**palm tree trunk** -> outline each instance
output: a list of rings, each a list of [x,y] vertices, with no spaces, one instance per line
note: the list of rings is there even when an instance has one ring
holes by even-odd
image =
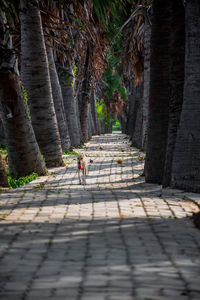
[[[9,163],[9,167],[11,176],[18,177],[24,176],[34,172],[38,173],[40,175],[46,175],[46,169],[44,165],[38,145],[36,141],[32,126],[26,109],[19,82],[19,79],[17,75],[11,74],[9,73],[5,74],[3,79],[1,73],[0,88],[0,97],[1,101],[0,105],[2,113],[3,119],[3,124],[5,132],[6,142],[8,153]]]
[[[168,140],[166,155],[165,167],[163,179],[163,187],[166,187],[170,185],[171,179],[172,164],[178,126],[179,125],[182,106],[183,99],[184,79],[184,70],[185,48],[185,10],[183,4],[180,0],[174,0],[171,4],[171,39],[170,37],[171,43],[171,55],[170,78],[170,94],[169,117]]]
[[[64,105],[66,117],[67,119],[68,128],[71,142],[71,146],[77,147],[81,144],[80,137],[80,131],[78,125],[78,119],[77,102],[76,104],[77,99],[75,95],[74,87],[72,85],[73,76],[73,72],[72,68],[69,64],[69,63],[64,66],[59,65],[58,70],[59,78],[62,91]]]
[[[32,123],[37,140],[42,154],[44,155],[46,163],[48,167],[59,166],[63,165],[61,144],[53,101],[50,79],[48,66],[48,62],[41,20],[40,12],[36,4],[38,1],[33,0],[29,1],[21,0],[21,10],[20,14],[21,28],[21,40],[22,62],[21,67],[22,81],[28,95]]]
[[[0,145],[1,143],[5,144],[5,134],[3,126],[1,112],[0,113]]]
[[[1,153],[0,155],[0,187],[8,187],[8,179],[6,173],[5,164],[2,158]]]
[[[133,80],[131,80],[127,88],[128,92],[128,110],[127,127],[126,132],[130,137],[132,133],[132,129],[134,125],[135,120],[135,116],[134,111],[136,99],[135,94],[135,92]]]
[[[81,90],[80,105],[80,121],[83,138],[83,142],[87,142],[88,140],[88,108],[90,100],[90,95],[91,91],[89,89],[89,72],[88,68],[89,54],[89,46],[87,46],[86,56],[85,60],[84,73],[84,77]]]
[[[97,135],[98,131],[98,122],[97,117],[96,104],[96,100],[95,91],[92,91],[91,96],[91,112],[94,126],[93,135]]]
[[[64,107],[63,99],[61,87],[59,81],[57,72],[54,60],[53,52],[52,48],[47,48],[47,52],[49,64],[50,77],[51,81],[52,92],[55,109],[58,125],[61,141],[62,149],[65,150],[70,149],[71,145],[68,127],[67,122],[67,120]]]
[[[154,183],[162,183],[165,162],[167,141],[169,112],[169,66],[170,56],[169,51],[170,13],[169,6],[171,0],[154,0],[153,5],[153,19],[151,41],[150,78],[150,92],[149,105],[148,126],[147,151],[145,165],[145,178],[147,182]]]
[[[200,192],[200,136],[199,132],[200,126],[200,119],[199,115],[200,111],[200,47],[200,4],[199,0],[194,0],[192,1],[187,1],[185,12],[186,35],[185,54],[185,73],[184,94],[183,103],[179,127],[176,142],[173,160],[172,173],[172,186],[175,187],[194,192]]]
[[[12,50],[12,40],[10,35],[7,40],[4,29],[0,25],[0,102],[1,116],[4,129],[8,154],[10,174],[15,177],[24,176],[34,172],[38,173],[40,175],[46,175],[46,170],[33,130],[30,119],[28,115],[25,102],[21,90],[20,83],[17,60]]]
[[[141,149],[142,147],[142,124],[143,120],[142,116],[143,112],[143,83],[144,82],[140,83],[135,88],[135,94],[136,100],[134,111],[135,116],[134,123],[134,127],[132,128],[132,132],[131,136],[133,145],[136,147]]]
[[[148,119],[149,99],[149,95],[150,75],[150,46],[151,30],[151,26],[148,25],[150,24],[145,24],[145,28],[144,45],[145,50],[144,65],[144,80],[143,99],[143,113],[142,120],[143,118],[142,130],[142,149],[146,150],[147,137]]]
[[[93,133],[93,122],[92,124],[93,120],[92,122],[91,107],[89,102],[88,109],[88,133],[89,141],[92,137]]]

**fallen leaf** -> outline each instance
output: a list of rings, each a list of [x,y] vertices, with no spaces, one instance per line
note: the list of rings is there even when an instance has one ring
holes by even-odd
[[[123,162],[123,160],[122,159],[118,159],[116,162],[119,164],[122,164]]]

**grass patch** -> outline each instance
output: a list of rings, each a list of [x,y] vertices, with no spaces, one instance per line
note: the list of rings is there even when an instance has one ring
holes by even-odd
[[[72,150],[63,150],[63,154],[66,155],[71,155],[78,156],[78,153]]]
[[[17,188],[26,184],[38,178],[39,177],[37,173],[33,173],[27,176],[18,178],[19,179],[13,178],[10,176],[8,176],[8,181],[10,189],[11,188]]]

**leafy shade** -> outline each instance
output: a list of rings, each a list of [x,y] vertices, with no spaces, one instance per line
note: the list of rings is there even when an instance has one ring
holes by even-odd
[[[102,98],[99,104],[96,104],[96,107],[98,120],[102,120],[106,118],[107,112],[106,107],[104,103],[104,101]]]

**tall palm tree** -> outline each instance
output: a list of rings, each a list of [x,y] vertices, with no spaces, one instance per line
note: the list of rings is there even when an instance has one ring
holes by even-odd
[[[64,107],[63,98],[62,92],[58,76],[57,71],[54,60],[53,51],[49,44],[47,50],[47,51],[49,66],[50,76],[52,91],[53,98],[55,109],[58,125],[61,141],[62,149],[65,150],[69,149],[71,147],[71,143],[69,133],[66,116]]]
[[[148,126],[147,149],[145,165],[145,178],[147,182],[154,183],[162,183],[166,152],[168,128],[168,122],[169,118],[168,114],[169,108],[169,95],[170,91],[169,86],[169,62],[170,58],[169,49],[169,40],[170,24],[169,20],[170,16],[170,11],[169,6],[171,0],[161,1],[163,0],[153,0],[153,19],[151,39],[151,51],[150,66],[151,70],[150,75],[150,92],[149,105]]]
[[[53,100],[50,79],[48,66],[48,62],[41,20],[40,12],[38,6],[38,1],[33,0],[29,1],[20,0],[21,9],[20,13],[21,29],[21,48],[22,56],[21,71],[22,81],[28,95],[32,123],[37,140],[42,154],[44,155],[46,163],[48,167],[63,165],[61,144]]]
[[[10,172],[11,176],[24,176],[36,171],[40,175],[46,174],[46,170],[35,136],[27,110],[23,95],[21,90],[17,59],[13,50],[12,43],[12,38],[7,29],[8,28],[6,22],[1,22],[2,18],[0,18],[0,102],[1,116],[5,133],[6,144],[8,152],[8,159]],[[4,21],[6,17],[4,14]]]
[[[142,149],[146,149],[147,136],[148,120],[149,97],[150,74],[150,45],[151,31],[151,27],[146,21],[145,23],[144,43],[144,79],[143,98],[143,113],[142,117],[143,121],[142,126]]]
[[[77,109],[76,97],[73,84],[73,71],[72,66],[69,62],[67,63],[66,61],[65,65],[61,66],[61,64],[58,65],[58,68],[60,83],[62,91],[63,100],[65,112],[66,115],[69,132],[70,139],[71,141],[71,145],[76,147],[80,145],[81,144],[80,137],[80,131],[78,125],[78,117],[79,117]]]
[[[163,186],[165,187],[170,185],[171,179],[172,166],[173,156],[177,134],[177,130],[179,125],[183,99],[184,77],[184,71],[185,49],[185,10],[183,4],[180,0],[175,0],[171,2],[171,20],[170,25],[171,29],[170,38],[170,51],[171,55],[170,62],[170,93],[169,116],[168,139],[167,145],[165,165],[164,173],[163,178]]]
[[[89,46],[87,43],[87,48],[86,53],[84,67],[84,79],[82,83],[81,93],[80,102],[80,108],[81,106],[80,113],[80,120],[81,128],[83,136],[83,140],[84,142],[88,141],[88,110],[90,99],[90,94],[91,92],[89,88],[90,80],[90,76],[91,76],[89,68],[89,54],[90,48],[89,50]]]
[[[95,91],[94,89],[91,93],[91,97],[90,101],[91,107],[91,113],[93,121],[93,135],[97,135],[98,131],[98,121],[97,117],[96,104],[96,96]]]
[[[200,82],[200,53],[199,49],[200,41],[200,2],[197,0],[187,1],[185,9],[186,38],[185,51],[185,79],[183,103],[179,127],[177,135],[172,168],[172,178],[171,182],[173,187],[176,187],[190,191],[196,192],[200,192],[200,136],[199,132],[200,126],[200,119],[199,115],[200,107],[200,88],[199,90]]]

